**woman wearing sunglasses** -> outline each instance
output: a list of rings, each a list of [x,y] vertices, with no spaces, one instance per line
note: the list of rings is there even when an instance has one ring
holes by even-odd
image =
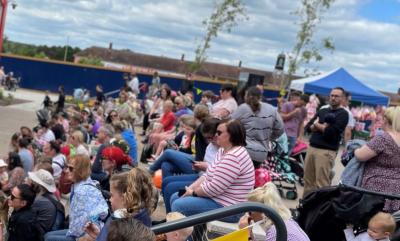
[[[89,157],[86,155],[77,154],[68,163],[66,168],[67,178],[73,182],[70,197],[69,220],[69,228],[67,229],[50,232],[45,235],[45,241],[76,240],[85,234],[84,228],[86,223],[93,221],[94,225],[101,226],[108,215],[108,206],[102,195],[101,191],[96,186],[97,183],[90,178],[91,166]]]
[[[246,201],[247,194],[251,191],[254,186],[254,167],[250,157],[245,147],[245,143],[246,134],[243,126],[238,120],[229,120],[218,125],[216,133],[217,137],[217,143],[220,147],[212,164],[208,166],[206,173],[188,187],[186,187],[186,191],[180,198],[176,192],[171,198],[171,208],[173,212],[179,212],[188,216],[232,205]],[[237,222],[240,216],[233,216],[224,219],[224,221],[231,222]]]

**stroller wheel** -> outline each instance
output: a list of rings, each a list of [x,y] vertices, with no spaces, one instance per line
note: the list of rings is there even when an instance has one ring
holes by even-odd
[[[298,196],[296,191],[292,190],[288,190],[290,191],[287,191],[286,196],[286,198],[290,200],[294,200],[297,199],[297,195]]]

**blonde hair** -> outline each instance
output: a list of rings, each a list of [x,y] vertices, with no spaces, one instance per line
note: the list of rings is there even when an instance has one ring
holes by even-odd
[[[115,174],[111,177],[110,184],[123,195],[124,200],[126,204],[127,211],[131,214],[139,212],[141,209],[146,208],[150,214],[152,210],[152,203],[153,190],[154,188],[150,174],[146,171],[140,168],[136,167],[127,172]]]
[[[196,124],[195,118],[192,116],[187,114],[180,116],[180,121],[182,124],[192,128],[192,129],[196,129],[197,125]]]
[[[72,133],[72,137],[76,139],[76,141],[77,139],[79,143],[82,144],[84,143],[84,138],[83,133],[79,130],[77,130]]]
[[[248,199],[250,201],[259,202],[264,204],[270,207],[278,213],[284,221],[285,221],[291,218],[291,213],[289,209],[285,206],[275,185],[271,182],[269,182],[264,185],[264,186],[257,188],[250,193],[249,192]],[[273,224],[272,221],[265,217],[265,221],[264,228],[267,229]]]
[[[379,212],[376,214],[370,219],[369,224],[371,223],[375,223],[379,225],[381,229],[381,231],[391,233],[389,234],[393,234],[396,228],[396,223],[394,219],[391,214],[382,212]]]
[[[163,102],[165,103],[163,104],[165,109],[166,106],[167,107],[171,108],[172,109],[174,105],[174,104],[171,100],[167,100]]]
[[[394,117],[394,114],[396,107],[390,107],[386,109],[384,113],[384,116],[388,122],[388,124],[392,126],[393,121]]]
[[[393,131],[400,132],[400,107],[398,106],[394,108],[393,112],[392,129]],[[386,115],[386,112],[385,113]]]
[[[166,221],[169,222],[170,222],[182,219],[186,217],[186,216],[181,213],[177,212],[171,212],[166,215]],[[183,229],[177,230],[175,231],[180,233],[179,234],[185,239],[183,240],[187,240],[187,237],[191,235],[193,231],[193,227],[188,227]]]

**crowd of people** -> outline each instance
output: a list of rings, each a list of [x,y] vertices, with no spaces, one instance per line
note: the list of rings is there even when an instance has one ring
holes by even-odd
[[[341,87],[333,88],[329,97],[329,104],[318,108],[315,104],[314,116],[306,123],[311,101],[308,95],[296,92],[290,93],[288,100],[275,107],[263,101],[263,86],[248,87],[242,103],[236,103],[235,88],[232,84],[223,84],[218,95],[210,91],[203,91],[200,102],[196,103],[192,91],[182,92],[171,90],[167,84],[160,84],[160,77],[156,73],[143,101],[136,98],[141,91],[136,75],[130,76],[120,90],[118,99],[106,98],[100,85],[96,89],[96,100],[93,106],[83,106],[65,105],[65,92],[60,86],[57,106],[52,109],[47,93],[43,103],[43,110],[38,112],[38,125],[32,128],[24,126],[11,137],[9,154],[4,160],[0,158],[0,181],[4,203],[9,205],[12,211],[0,210],[3,236],[11,240],[154,240],[154,236],[148,228],[152,225],[151,215],[157,208],[159,196],[163,199],[167,215],[166,222],[247,201],[261,202],[272,207],[284,220],[288,233],[288,240],[305,241],[310,239],[292,217],[288,208],[284,206],[277,189],[272,181],[255,188],[255,169],[263,167],[271,150],[271,142],[278,142],[286,147],[288,157],[299,141],[309,134],[309,144],[304,165],[304,196],[323,187],[331,185],[335,161],[343,136],[345,142],[352,138],[345,135],[355,127],[348,106],[349,94]],[[355,155],[360,162],[366,162],[361,186],[371,190],[398,193],[400,166],[400,107],[386,109],[384,133],[355,151]],[[225,222],[238,223],[241,228],[247,227],[251,222],[264,221],[267,240],[276,240],[275,226],[261,213],[253,212],[224,218]],[[166,240],[187,240],[193,230],[189,228],[166,234]],[[400,209],[399,201],[387,201],[384,211],[392,213]],[[162,184],[157,190],[151,178],[158,172],[162,172]],[[139,141],[143,141],[144,146],[140,156],[138,150]],[[136,134],[139,122],[143,133]],[[254,237],[250,231],[249,238]]]

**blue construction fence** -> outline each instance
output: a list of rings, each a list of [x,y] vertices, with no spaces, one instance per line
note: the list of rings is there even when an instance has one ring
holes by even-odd
[[[102,85],[105,93],[120,89],[124,84],[124,77],[128,72],[121,70],[70,63],[59,61],[46,60],[40,59],[3,54],[0,59],[0,65],[5,67],[5,73],[13,72],[15,77],[21,77],[20,87],[23,88],[56,92],[59,86],[63,84],[66,94],[71,95],[76,88],[84,88],[90,90],[91,96],[95,95],[95,89],[98,84]],[[194,80],[194,87],[203,91],[210,90],[219,95],[219,90],[223,82],[215,82],[199,80]],[[160,76],[161,83],[166,83],[174,90],[180,90],[183,79],[166,76]],[[263,94],[269,99],[271,104],[276,105],[276,99],[279,95],[279,91],[276,90],[266,89]],[[151,85],[152,75],[137,73],[139,82],[145,82]],[[200,101],[200,95],[195,94],[196,101]]]

